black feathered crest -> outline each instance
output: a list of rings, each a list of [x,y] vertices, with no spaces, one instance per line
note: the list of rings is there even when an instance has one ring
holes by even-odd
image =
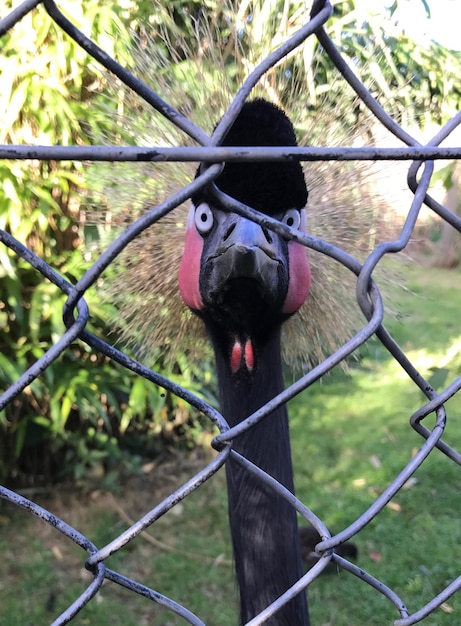
[[[226,164],[223,170],[216,180],[216,184],[221,191],[262,212],[269,214],[277,214],[292,208],[305,208],[308,194],[301,164],[295,161],[285,161],[283,162],[231,162]],[[222,143],[223,146],[297,146],[296,136],[292,124],[282,109],[263,99],[255,99],[245,104]],[[196,206],[207,197],[205,189],[191,199]]]

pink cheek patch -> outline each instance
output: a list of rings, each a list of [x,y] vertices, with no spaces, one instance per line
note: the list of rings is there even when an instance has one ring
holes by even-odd
[[[196,230],[194,225],[188,223],[186,231],[184,250],[179,269],[179,287],[180,293],[184,301],[191,309],[200,310],[203,308],[203,302],[200,294],[199,285],[200,266],[203,247],[203,240]]]
[[[311,280],[311,273],[309,263],[307,257],[306,248],[300,244],[293,241],[288,243],[289,267],[289,283],[287,295],[282,309],[284,313],[290,314],[296,312],[306,300],[310,288]]]

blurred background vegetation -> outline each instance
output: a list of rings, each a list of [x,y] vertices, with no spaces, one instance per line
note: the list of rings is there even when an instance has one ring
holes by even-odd
[[[0,481],[16,486],[41,485],[69,478],[78,482],[95,469],[108,484],[123,473],[137,471],[144,458],[155,457],[171,444],[192,448],[209,428],[186,404],[91,351],[85,344],[76,342],[0,414]],[[99,0],[70,0],[63,8],[74,23],[123,64],[144,76],[138,52],[147,46],[158,66],[157,79],[161,95],[186,113],[201,111],[209,127],[219,116],[210,93],[222,107],[223,81],[228,94],[234,93],[243,79],[265,56],[308,19],[304,2],[262,1],[218,2],[132,2],[106,3]],[[111,78],[51,21],[41,5],[3,37],[0,62],[0,143],[55,144],[93,144],[103,137],[118,143],[137,143],[139,139],[118,122],[124,116],[144,120],[151,115]],[[120,224],[94,220],[87,207],[104,208],[104,186],[97,183],[102,170],[88,164],[31,160],[0,162],[0,225],[73,283],[92,265],[102,247],[119,232]],[[355,66],[370,90],[400,122],[424,130],[447,121],[460,106],[461,56],[435,42],[424,48],[394,28],[393,17],[397,1],[382,15],[358,1],[334,2],[334,15],[327,28],[349,62]],[[5,247],[0,248],[0,389],[5,389],[63,334],[61,292]],[[298,51],[264,77],[261,90],[300,120],[329,112],[330,126],[355,127],[363,111],[312,36]],[[200,368],[189,364],[187,351],[175,353],[172,363],[165,360],[165,346],[158,346],[154,367],[213,400],[213,373],[206,354]],[[116,308],[92,289],[86,296],[92,313],[91,329],[102,336],[111,336]],[[427,220],[421,227],[421,238],[436,252],[438,239],[443,242],[443,261],[455,268],[460,256],[449,234],[450,255],[442,224]],[[438,175],[447,192],[457,183],[456,172],[450,164]],[[11,2],[1,2],[2,15],[11,7]],[[110,268],[103,279],[110,281]]]

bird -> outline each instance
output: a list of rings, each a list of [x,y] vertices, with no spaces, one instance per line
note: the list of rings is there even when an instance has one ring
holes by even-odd
[[[319,559],[320,555],[316,550],[316,545],[322,541],[322,538],[320,534],[313,526],[309,525],[299,529],[299,536],[302,560],[303,560],[309,570]],[[345,558],[350,558],[354,560],[358,560],[358,548],[353,542],[345,542],[337,546],[334,551],[338,555]],[[323,571],[328,572],[333,572],[337,570],[334,566],[334,564],[331,564]]]
[[[284,389],[280,336],[283,323],[304,304],[310,290],[311,272],[305,247],[234,213],[222,210],[209,188],[204,187],[192,197],[186,229],[184,249],[179,269],[179,289],[184,302],[203,321],[214,349],[218,381],[221,412],[231,428],[239,423]],[[303,572],[296,511],[284,498],[230,459],[226,465],[229,517],[236,574],[240,599],[240,622],[245,624],[272,603],[300,578]],[[305,231],[305,213],[308,194],[302,166],[296,161],[278,162],[227,163],[215,181],[216,187],[227,195],[300,231]],[[233,449],[277,480],[293,494],[294,490],[287,407],[283,405],[234,440]],[[223,142],[224,146],[297,146],[295,129],[283,109],[262,98],[257,98],[244,104]],[[273,626],[309,626],[309,618],[306,592],[301,592],[271,616],[266,623]]]
[[[220,391],[221,412],[233,426],[283,389],[280,355],[280,339],[284,361],[296,374],[314,367],[357,332],[364,320],[355,300],[355,276],[325,255],[310,249],[302,285],[309,294],[297,312],[283,308],[283,294],[294,274],[289,253],[280,262],[279,296],[268,296],[260,286],[255,290],[255,277],[242,277],[217,291],[204,294],[203,251],[210,250],[218,224],[223,226],[222,215],[205,188],[188,203],[183,203],[134,240],[114,262],[114,270],[98,287],[99,298],[112,304],[116,312],[110,322],[118,343],[140,360],[156,368],[159,353],[163,363],[183,372],[184,362],[194,363],[194,371],[210,361],[210,343],[214,348]],[[228,163],[215,184],[229,195],[303,230],[307,221],[309,234],[341,248],[359,259],[368,256],[371,237],[378,233],[380,209],[388,204],[373,184],[376,173],[368,163],[312,162],[303,170],[295,163]],[[302,575],[303,541],[299,534],[294,513],[288,505],[229,460],[227,468],[229,510],[235,564],[240,590],[240,618],[242,623],[261,610]],[[271,143],[261,119],[279,119],[280,124],[270,124],[270,136],[277,146],[284,132],[283,145],[297,145],[293,127],[282,108],[294,119],[301,145],[367,142],[368,121],[351,129],[348,121],[326,102],[311,112],[296,89],[280,98],[263,85],[253,90],[257,103],[245,105],[222,145]],[[139,163],[92,167],[93,178],[103,193],[101,200],[87,206],[86,222],[123,227],[185,185],[197,172],[196,165],[189,162],[174,167],[166,163]],[[218,118],[228,108],[234,93],[220,81],[220,92],[202,76],[197,88],[186,90],[183,85],[191,76],[186,72],[179,90],[161,78],[170,75],[170,64],[158,55],[158,46],[142,45],[133,50],[140,76],[208,133],[213,132],[213,110]],[[233,442],[235,449],[293,490],[286,407],[282,407]],[[137,110],[137,115],[123,114],[116,120],[122,138],[127,131],[146,145],[177,145],[189,141],[172,125],[158,124],[149,107],[143,107],[129,90],[124,95],[127,111]],[[310,624],[304,592],[273,616],[269,625]],[[250,234],[272,238],[287,252],[288,246],[274,232],[257,230],[250,221],[229,215],[229,236]],[[198,68],[221,67],[220,78],[228,76],[214,46],[198,42],[199,57],[184,51]],[[253,518],[272,502],[278,516]],[[207,106],[191,105],[189,93],[198,93]],[[251,253],[247,259],[256,275],[260,255]],[[120,84],[111,82],[114,100],[120,97]],[[191,265],[183,252],[185,227],[186,253],[196,252]],[[186,355],[179,367],[175,359],[177,354]],[[310,210],[305,212],[308,181]],[[306,264],[306,249],[297,252]],[[195,267],[194,281],[189,279],[191,267]],[[214,404],[214,389],[208,397]],[[178,290],[178,270],[182,276]],[[244,556],[239,546],[248,548]]]

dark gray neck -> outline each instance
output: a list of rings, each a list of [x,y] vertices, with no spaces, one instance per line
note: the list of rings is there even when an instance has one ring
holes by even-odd
[[[229,514],[237,578],[240,591],[241,622],[245,623],[265,608],[290,587],[302,574],[302,569],[296,513],[286,501],[234,462],[228,461],[227,472]],[[277,332],[261,345],[255,346],[255,369],[250,375],[232,374],[229,365],[229,358],[218,339],[214,338],[220,393],[221,411],[231,426],[237,424],[260,407],[283,389],[283,381],[280,351],[280,332]],[[294,491],[287,411],[285,405],[271,414],[248,432],[234,440],[234,449],[275,478],[292,492]],[[309,626],[306,595],[303,591],[265,623],[271,626]]]

